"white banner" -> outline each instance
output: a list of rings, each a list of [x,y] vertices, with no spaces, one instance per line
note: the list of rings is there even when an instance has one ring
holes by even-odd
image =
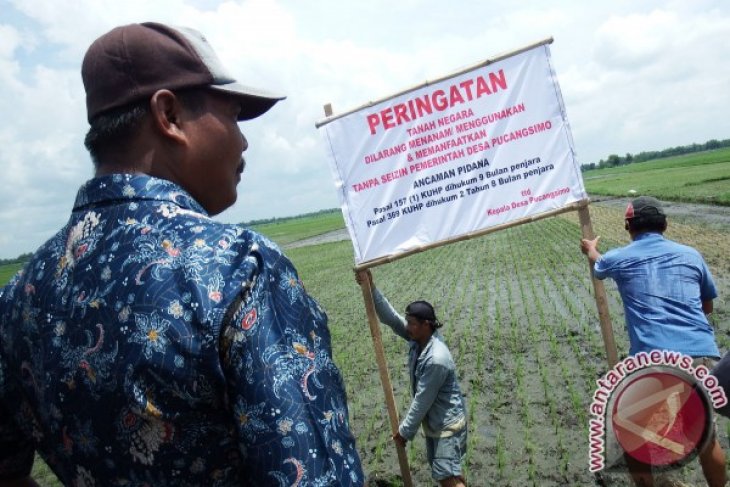
[[[548,44],[543,44],[495,62],[407,92],[320,124],[331,154],[331,167],[358,264],[386,256],[397,254],[525,217],[561,208],[586,197],[558,84],[551,65]]]

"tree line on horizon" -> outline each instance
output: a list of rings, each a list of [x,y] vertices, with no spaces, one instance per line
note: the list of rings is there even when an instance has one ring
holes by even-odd
[[[29,261],[34,253],[24,253],[15,258],[5,259],[0,259],[0,265],[23,264]]]
[[[581,165],[581,171],[584,172],[596,169],[601,169],[615,167],[657,159],[722,148],[725,147],[730,147],[730,139],[718,140],[712,139],[702,144],[695,143],[688,145],[669,148],[659,151],[644,151],[634,155],[628,153],[624,156],[613,154],[609,155],[606,160],[601,159],[598,163],[590,163]]]
[[[695,143],[688,145],[669,148],[659,151],[644,151],[633,155],[628,153],[624,156],[613,154],[609,155],[605,160],[601,159],[598,163],[589,163],[581,166],[581,171],[585,172],[593,170],[615,167],[652,160],[691,153],[730,147],[730,139],[719,140],[712,139],[702,144]],[[250,226],[274,223],[281,223],[299,218],[315,216],[341,211],[339,208],[330,208],[312,212],[284,217],[274,217],[247,221],[240,224],[244,226]],[[30,260],[34,253],[24,253],[15,258],[7,259],[0,259],[0,265],[23,264]]]

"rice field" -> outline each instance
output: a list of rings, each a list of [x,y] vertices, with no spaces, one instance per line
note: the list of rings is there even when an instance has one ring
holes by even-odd
[[[591,195],[624,196],[632,189],[639,194],[647,194],[665,200],[730,206],[730,148],[719,149],[660,159],[605,169],[587,171],[583,175],[587,190]]]
[[[580,231],[576,214],[572,213],[422,253],[373,269],[375,283],[399,310],[416,298],[432,301],[445,326],[442,331],[455,359],[467,405],[469,426],[468,479],[473,486],[537,486],[630,485],[623,474],[592,475],[588,470],[588,405],[595,387],[594,380],[608,370],[586,260],[579,250]],[[351,243],[345,241],[288,250],[309,292],[318,299],[329,314],[335,361],[342,370],[348,392],[351,422],[371,485],[400,485],[397,458],[390,437],[389,425],[361,294],[354,280]],[[728,295],[730,291],[730,231],[687,222],[669,224],[668,237],[694,246],[703,253],[714,274],[720,297],[715,303],[714,323],[722,352],[730,346]],[[384,327],[383,339],[398,408],[402,415],[410,402],[406,360],[407,344]],[[629,242],[622,223],[622,209],[609,206],[590,205],[595,233],[602,235],[602,251]],[[620,357],[628,351],[620,299],[613,283],[607,280],[609,306]],[[419,436],[407,448],[415,485],[431,485],[423,441]],[[695,461],[678,474],[689,485],[704,485]],[[34,475],[41,485],[59,485],[42,462],[36,461]],[[728,420],[719,419],[721,443],[728,448]]]
[[[0,265],[0,285],[4,285],[7,282],[21,269],[22,265],[20,264],[8,264],[4,265]]]
[[[334,230],[344,228],[345,224],[342,214],[339,210],[333,210],[332,212],[282,220],[276,222],[256,225],[252,225],[251,228],[263,234],[280,245],[284,245],[307,238],[327,233]]]
[[[412,300],[425,299],[433,302],[444,325],[443,334],[454,356],[468,407],[469,431],[468,477],[473,485],[537,486],[564,485],[629,485],[624,474],[605,474],[597,477],[588,472],[588,406],[595,387],[595,379],[608,370],[586,258],[579,251],[580,232],[576,214],[568,214],[412,256],[372,270],[376,284],[399,310]],[[318,298],[330,315],[335,359],[343,372],[349,393],[352,423],[366,469],[382,485],[398,485],[399,472],[359,287],[354,283],[349,241],[293,250],[288,253],[298,267],[308,291]],[[730,235],[687,224],[672,224],[667,236],[695,246],[704,253],[714,274],[721,296],[715,303],[714,321],[721,350],[728,349],[730,333],[726,300],[728,293]],[[410,401],[406,363],[406,344],[383,327],[384,345],[399,411],[405,412]],[[623,227],[622,210],[607,207],[591,206],[594,229],[602,236],[602,251],[629,242]],[[609,305],[620,358],[628,352],[621,302],[614,284],[607,280]],[[415,485],[431,485],[422,438],[410,443],[408,451]],[[693,483],[701,481],[701,474],[693,462],[678,477]],[[726,432],[727,420],[719,419],[721,431]],[[727,433],[721,434],[722,444],[727,447]]]

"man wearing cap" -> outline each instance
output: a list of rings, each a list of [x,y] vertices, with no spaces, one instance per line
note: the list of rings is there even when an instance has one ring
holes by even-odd
[[[455,362],[439,330],[444,325],[437,319],[433,306],[425,300],[412,301],[406,308],[404,316],[398,313],[374,284],[370,270],[356,275],[357,283],[367,278],[372,289],[375,310],[380,321],[392,329],[395,334],[409,342],[408,365],[412,397],[412,401],[392,439],[402,447],[415,438],[420,426],[425,437],[427,458],[431,468],[431,477],[442,487],[466,487],[462,465],[466,456],[468,434],[465,402],[461,392]]]
[[[225,72],[208,42],[195,30],[151,23],[121,26],[98,38],[87,51],[82,68],[90,127],[85,142],[96,167],[96,176],[80,188],[68,224],[37,251],[21,273],[0,292],[0,484],[34,485],[29,475],[36,451],[65,485],[153,485],[157,486],[246,485],[363,485],[363,475],[348,421],[348,411],[342,377],[332,360],[327,317],[316,301],[307,295],[291,262],[268,239],[247,229],[210,219],[234,203],[248,145],[237,122],[252,119],[269,110],[281,97],[243,86]]]
[[[602,255],[597,250],[599,238],[581,240],[581,249],[594,267],[594,276],[599,279],[610,277],[615,280],[623,302],[631,355],[652,350],[671,350],[693,357],[696,363],[710,365],[720,357],[713,330],[706,315],[712,312],[714,299],[717,293],[710,271],[700,253],[691,247],[668,240],[663,235],[667,227],[666,215],[660,202],[654,197],[641,196],[629,203],[625,215],[625,228],[630,234],[632,243],[624,247],[613,249]],[[716,436],[699,456],[704,474],[710,486],[726,485],[725,456]],[[652,485],[651,476],[636,474],[634,478],[638,485]]]

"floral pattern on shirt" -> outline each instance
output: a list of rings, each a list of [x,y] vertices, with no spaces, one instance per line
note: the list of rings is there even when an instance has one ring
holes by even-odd
[[[332,361],[326,314],[306,292],[293,266],[273,242],[247,229],[212,221],[196,201],[172,182],[139,175],[113,175],[92,179],[80,189],[69,223],[36,252],[21,274],[0,291],[0,477],[26,475],[36,450],[64,484],[81,486],[306,485],[363,485],[364,478],[349,426],[345,394],[340,373]]]

